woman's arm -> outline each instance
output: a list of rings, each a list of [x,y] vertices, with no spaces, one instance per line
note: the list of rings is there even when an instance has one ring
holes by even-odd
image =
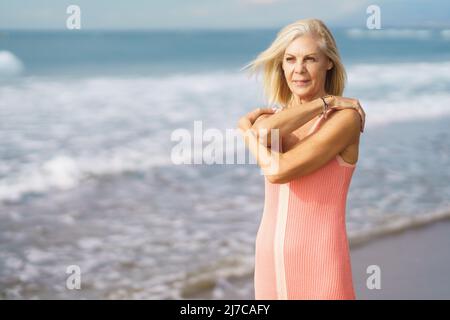
[[[278,173],[279,169],[279,163],[280,153],[278,152],[279,148],[272,146],[268,148],[263,144],[259,141],[260,137],[257,137],[256,132],[252,128],[252,122],[246,117],[244,117],[239,120],[238,129],[242,135],[246,146],[255,158],[259,166],[263,171],[264,175],[269,177]]]
[[[318,98],[309,102],[299,105],[294,104],[292,107],[272,115],[264,117],[260,120],[252,122],[253,126],[252,128],[256,130],[257,136],[262,136],[262,141],[271,141],[271,129],[279,129],[278,133],[280,139],[291,133],[309,121],[322,112],[323,108],[323,102],[321,98]],[[359,113],[361,122],[361,132],[364,132],[365,120],[365,113],[360,104],[359,100],[355,99],[337,96],[328,96],[324,98],[329,107],[340,110],[347,108],[354,108]]]
[[[257,136],[262,136],[263,141],[271,141],[271,136],[270,134],[272,129],[279,129],[278,133],[280,138],[284,137],[300,127],[321,113],[323,109],[323,102],[321,98],[316,99],[300,105],[294,105],[291,107],[281,111],[254,123],[252,128],[256,130]],[[328,105],[332,102],[332,97],[325,98]]]
[[[270,182],[281,184],[286,183],[294,179],[311,173],[320,168],[327,163],[348,146],[358,140],[361,128],[361,120],[359,115],[355,112],[351,110],[341,110],[331,115],[328,121],[323,124],[320,130],[309,136],[304,139],[290,150],[284,153],[279,154],[277,158],[277,171],[267,178]]]
[[[239,125],[239,129],[243,135],[245,143],[256,159],[264,174],[271,183],[286,183],[293,179],[310,173],[316,170],[325,164],[358,138],[361,127],[361,123],[360,116],[349,110],[342,110],[331,117],[322,127],[322,129],[306,138],[292,149],[285,153],[278,152],[278,148],[268,148],[259,142],[252,128],[253,123],[246,117],[241,118]]]

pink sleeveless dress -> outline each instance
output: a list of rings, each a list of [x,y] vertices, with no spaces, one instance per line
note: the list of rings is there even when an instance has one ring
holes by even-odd
[[[265,177],[265,196],[264,211],[256,237],[254,281],[255,299],[273,300],[280,299],[355,299],[349,250],[345,220],[347,193],[356,164],[349,164],[338,155],[320,169],[284,184],[272,184]],[[325,119],[322,115],[311,128],[307,135],[314,133]]]

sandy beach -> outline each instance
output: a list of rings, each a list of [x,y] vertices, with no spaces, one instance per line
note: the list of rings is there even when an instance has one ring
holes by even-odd
[[[353,276],[357,299],[450,299],[450,250],[450,220],[444,220],[414,229],[410,229],[400,233],[388,235],[351,249]],[[366,272],[367,265],[379,265],[381,272],[381,289],[375,289],[369,290],[366,285],[366,280],[369,275]]]
[[[357,300],[396,299],[450,299],[450,250],[450,218],[403,231],[382,236],[363,243],[351,244],[351,255],[354,285]],[[253,281],[251,277],[231,279],[232,286],[228,285],[218,284],[214,290],[201,292],[188,298],[191,299],[219,299],[254,300]],[[381,272],[381,289],[368,289],[366,282],[370,275],[366,271],[369,265],[375,265],[379,267]]]

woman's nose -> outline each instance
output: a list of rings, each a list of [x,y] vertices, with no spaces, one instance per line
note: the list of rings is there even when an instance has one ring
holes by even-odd
[[[303,72],[305,68],[305,64],[302,62],[298,62],[295,64],[294,71],[297,72],[301,73]]]

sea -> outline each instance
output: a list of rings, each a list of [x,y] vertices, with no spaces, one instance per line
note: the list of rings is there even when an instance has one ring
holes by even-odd
[[[0,299],[187,299],[208,290],[213,298],[220,298],[226,292],[239,298],[252,290],[251,281],[246,289],[232,284],[232,278],[252,278],[256,232],[262,217],[264,198],[264,178],[255,163],[175,163],[173,151],[175,146],[174,132],[194,133],[195,122],[200,121],[203,131],[213,129],[225,136],[226,130],[235,130],[239,117],[256,108],[267,106],[260,75],[251,76],[242,68],[275,40],[278,29],[245,29],[241,30],[68,30],[64,31],[0,30]],[[366,128],[361,137],[359,158],[347,196],[346,223],[350,243],[365,241],[395,230],[404,230],[450,216],[450,29],[422,29],[412,28],[371,30],[355,28],[332,28],[348,77],[344,96],[359,99],[366,113]],[[242,143],[233,148],[225,143],[223,155],[245,150]],[[80,287],[70,285],[77,275]],[[192,148],[204,148],[206,139]]]

